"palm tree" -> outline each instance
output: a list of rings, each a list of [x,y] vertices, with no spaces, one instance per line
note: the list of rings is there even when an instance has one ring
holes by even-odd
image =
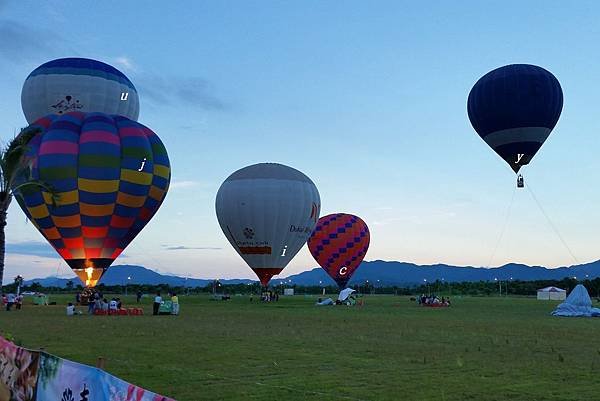
[[[54,204],[57,198],[56,191],[48,184],[40,180],[31,178],[31,161],[25,157],[28,148],[27,145],[34,136],[42,131],[38,128],[33,128],[29,127],[22,130],[16,137],[11,140],[5,148],[0,150],[0,286],[1,288],[4,273],[5,255],[5,246],[6,242],[5,229],[7,222],[7,212],[13,197],[19,195],[18,191],[29,187],[41,189],[49,193]]]
[[[16,287],[16,295],[18,296],[20,293],[21,286],[23,285],[24,279],[21,275],[17,275],[14,279],[14,283]]]

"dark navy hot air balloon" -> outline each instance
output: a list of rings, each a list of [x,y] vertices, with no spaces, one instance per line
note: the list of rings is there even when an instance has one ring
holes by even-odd
[[[528,164],[547,138],[559,119],[563,104],[563,96],[560,83],[552,73],[538,66],[525,64],[515,64],[498,68],[488,73],[478,80],[470,92],[468,99],[468,116],[475,130],[484,141],[518,173],[521,166]]]
[[[157,135],[148,128],[125,117],[100,113],[86,113],[73,112],[62,115],[49,115],[38,120],[31,126],[41,130],[29,143],[28,157],[31,167],[31,177],[48,183],[59,195],[55,205],[50,195],[45,191],[29,187],[18,190],[17,200],[29,219],[75,272],[86,286],[93,287],[112,263],[141,231],[155,214],[165,198],[170,180],[170,165],[166,149]]]

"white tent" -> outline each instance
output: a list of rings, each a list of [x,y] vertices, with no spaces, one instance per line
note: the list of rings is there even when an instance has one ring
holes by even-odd
[[[551,314],[555,316],[583,316],[587,317],[596,316],[600,316],[600,309],[592,307],[592,303],[587,290],[582,284],[578,284],[569,295],[565,301],[558,305],[556,309]]]
[[[346,288],[339,293],[338,300],[341,301],[345,301],[352,293],[356,292],[354,289],[350,288]]]
[[[551,286],[537,290],[537,300],[566,300],[566,290]]]

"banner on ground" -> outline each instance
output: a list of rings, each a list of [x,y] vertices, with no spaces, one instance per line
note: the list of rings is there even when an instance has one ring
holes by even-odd
[[[45,401],[49,400],[66,401],[176,401],[170,398],[159,395],[126,382],[97,368],[63,359],[46,353],[31,351],[18,346],[0,336],[0,401]]]

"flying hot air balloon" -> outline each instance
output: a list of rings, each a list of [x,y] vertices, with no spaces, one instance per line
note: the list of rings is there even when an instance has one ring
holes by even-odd
[[[43,181],[51,186],[59,195],[55,205],[48,192],[28,187],[15,190],[15,197],[29,219],[88,287],[94,287],[105,271],[157,212],[166,195],[170,180],[170,166],[166,149],[157,135],[145,126],[122,116],[113,116],[100,113],[83,113],[73,112],[61,116],[49,115],[38,120],[31,126],[41,130],[29,143],[28,157],[31,168],[31,178]]]
[[[262,163],[245,167],[231,174],[223,183],[219,189],[216,198],[216,214],[223,233],[238,253],[256,274],[263,286],[267,286],[272,276],[279,274],[306,242],[314,228],[319,216],[320,206],[320,199],[318,191],[314,183],[300,171],[284,165],[272,163]]]
[[[114,67],[102,62],[85,58],[60,58],[43,64],[32,71],[25,81],[22,89],[21,100],[23,111],[29,124],[42,117],[51,114],[61,115],[72,111],[85,112],[100,112],[113,115],[120,115],[137,121],[139,113],[139,99],[137,90],[130,80],[120,71]]]
[[[370,233],[368,227],[362,219],[350,214],[338,213],[324,216],[319,219],[314,231],[308,241],[308,248],[317,262],[341,288],[345,288],[349,280],[360,265],[366,254],[370,243]]]
[[[558,122],[563,107],[563,93],[559,82],[553,74],[543,68],[533,65],[515,64],[501,67],[488,73],[477,81],[468,96],[468,116],[475,130],[484,141],[517,173],[523,165],[528,164],[540,148]]]

